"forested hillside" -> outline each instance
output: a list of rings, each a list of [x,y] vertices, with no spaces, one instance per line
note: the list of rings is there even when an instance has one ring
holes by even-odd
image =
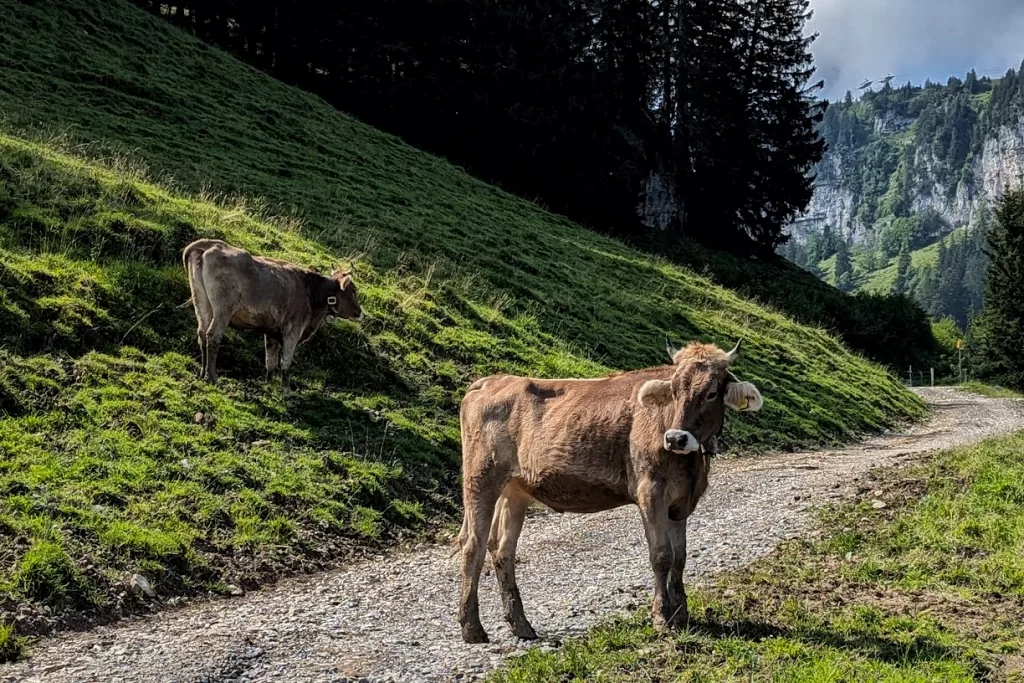
[[[501,2],[393,0],[317,4],[219,0],[187,0],[177,3],[137,0],[138,4],[283,81],[319,95],[339,109],[467,168],[470,172],[583,223],[623,236],[665,230],[739,252],[756,245],[769,251],[782,240],[782,228],[805,207],[812,188],[806,174],[824,147],[814,124],[820,115],[809,48],[812,38],[803,36],[809,0],[515,0]]]
[[[1019,187],[1024,177],[1024,75],[1012,68],[1000,79],[978,78],[973,71],[963,79],[952,78],[944,85],[887,87],[830,104],[820,127],[829,149],[817,167],[814,197],[806,214],[791,227],[796,239],[782,248],[785,256],[845,290],[910,292],[934,317],[952,316],[963,326],[971,312],[980,308],[985,258],[981,248],[994,204],[1008,187]]]
[[[149,578],[159,597],[251,587],[288,569],[308,569],[343,560],[358,549],[421,534],[455,518],[459,497],[458,401],[472,379],[495,371],[550,376],[589,376],[665,362],[664,338],[745,344],[737,374],[758,384],[767,399],[761,413],[729,416],[726,434],[738,451],[778,450],[845,441],[922,415],[924,405],[890,373],[851,350],[821,326],[808,326],[667,260],[582,228],[348,116],[312,94],[290,87],[124,1],[50,0],[42,4],[0,0],[4,40],[0,42],[0,495],[0,628],[17,616],[17,632],[41,632],[83,613],[117,614],[155,604],[129,589],[134,572]],[[199,383],[195,327],[179,251],[198,236],[217,236],[259,253],[323,270],[353,261],[366,321],[325,328],[297,352],[291,393],[263,381],[263,339],[231,331],[222,349],[221,384]],[[849,301],[794,268],[692,248],[689,256],[762,288],[800,290],[807,317]],[[866,324],[850,331],[882,349],[895,346],[883,321],[860,311]]]

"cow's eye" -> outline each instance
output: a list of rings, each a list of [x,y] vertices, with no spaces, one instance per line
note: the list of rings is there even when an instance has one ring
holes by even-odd
[[[712,391],[707,394],[707,400],[713,400],[717,397],[717,393],[716,391]]]

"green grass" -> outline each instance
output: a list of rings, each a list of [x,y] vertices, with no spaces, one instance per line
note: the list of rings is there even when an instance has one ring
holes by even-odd
[[[858,278],[856,286],[857,291],[884,294],[890,292],[895,281],[897,273],[897,258],[892,258],[887,266],[871,272],[862,274]],[[938,261],[938,242],[934,243],[911,252],[911,263],[913,268],[917,270],[935,266]]]
[[[742,336],[746,353],[736,372],[759,385],[767,400],[760,414],[729,418],[730,441],[746,452],[833,444],[923,415],[925,405],[888,373],[847,350],[835,338],[719,287],[692,272],[579,228],[364,125],[213,50],[125,2],[0,2],[5,39],[0,46],[0,355],[0,558],[0,623],[25,604],[69,618],[86,610],[118,612],[137,608],[137,598],[121,596],[131,572],[143,573],[162,597],[258,584],[285,571],[313,569],[343,560],[357,550],[431,532],[459,514],[457,404],[472,378],[497,371],[556,376],[589,376],[664,362],[664,335],[730,344]],[[221,353],[222,382],[215,389],[195,381],[197,349],[180,249],[197,236],[217,236],[254,251],[325,269],[353,258],[367,321],[324,329],[297,352],[293,393],[262,383],[262,340],[232,331]]]
[[[897,257],[890,258],[885,265],[872,271],[864,271],[864,253],[854,254],[853,260],[856,277],[854,281],[854,291],[876,294],[886,294],[890,292],[895,281],[897,272]],[[919,271],[923,269],[937,266],[939,241],[936,242],[911,252],[911,261],[913,268]],[[819,266],[825,275],[825,280],[830,283],[834,283],[835,256],[833,256],[819,262]],[[956,229],[939,240],[947,244],[961,233],[962,229]]]
[[[15,635],[13,626],[9,625],[0,624],[0,663],[4,663],[14,661],[20,657],[22,653],[24,645],[24,640],[22,637]]]
[[[960,385],[963,389],[971,392],[992,398],[1011,398],[1013,399],[1024,398],[1023,395],[1011,389],[996,386],[992,386],[976,381],[971,381]]]
[[[1024,459],[1024,433],[945,453],[911,470],[894,470],[873,474],[862,488],[866,500],[828,511],[821,540],[789,542],[769,557],[702,590],[690,591],[691,628],[663,637],[652,630],[646,613],[611,623],[555,652],[531,651],[491,677],[491,681],[1003,681],[1024,680],[1024,639],[1019,628],[1024,616]],[[876,498],[887,504],[876,508]]]

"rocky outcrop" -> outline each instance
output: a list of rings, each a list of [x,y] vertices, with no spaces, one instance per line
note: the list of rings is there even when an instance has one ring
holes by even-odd
[[[660,230],[666,230],[678,225],[680,206],[675,180],[671,174],[660,170],[650,173],[643,184],[637,208],[637,212],[642,224],[649,228]]]
[[[908,202],[912,212],[932,209],[944,218],[950,229],[976,226],[982,207],[991,206],[1001,197],[1007,187],[1015,188],[1024,185],[1024,116],[1015,125],[998,127],[968,159],[965,169],[951,183],[941,161],[935,158],[929,149],[914,149]],[[827,224],[853,244],[872,244],[878,225],[865,225],[860,210],[862,199],[851,188],[852,184],[846,174],[849,167],[840,153],[827,152],[818,167],[814,194],[807,211],[790,226],[790,232],[798,242],[805,241],[809,235],[821,232]],[[914,120],[884,112],[874,118],[875,135],[898,135],[907,131]]]
[[[827,152],[818,166],[813,195],[807,210],[791,225],[790,232],[796,240],[802,242],[812,234],[821,233],[826,225],[839,230],[850,240],[856,242],[864,239],[865,227],[857,216],[860,198],[851,190],[844,174],[844,160],[841,154]]]
[[[892,112],[884,112],[875,116],[874,123],[874,133],[877,135],[899,133],[906,131],[913,125],[915,119],[908,117],[898,115]]]
[[[1024,116],[1013,126],[1006,126],[998,129],[997,134],[986,139],[979,154],[974,159],[972,165],[972,177],[975,194],[990,199],[1001,197],[1007,187],[1018,188],[1024,185]]]

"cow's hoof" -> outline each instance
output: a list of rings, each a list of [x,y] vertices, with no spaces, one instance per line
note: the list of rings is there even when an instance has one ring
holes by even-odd
[[[659,614],[653,616],[653,626],[658,631],[668,631],[687,628],[689,620],[686,608],[682,608],[674,614],[668,616]]]
[[[538,637],[532,626],[527,623],[522,625],[512,627],[513,633],[516,637],[525,640],[536,640]]]
[[[462,628],[462,634],[464,642],[468,644],[475,644],[488,643],[489,641],[488,637],[482,626],[473,627],[467,626]]]
[[[672,629],[680,629],[688,627],[689,619],[688,610],[685,603],[672,613],[667,619],[668,627]]]

